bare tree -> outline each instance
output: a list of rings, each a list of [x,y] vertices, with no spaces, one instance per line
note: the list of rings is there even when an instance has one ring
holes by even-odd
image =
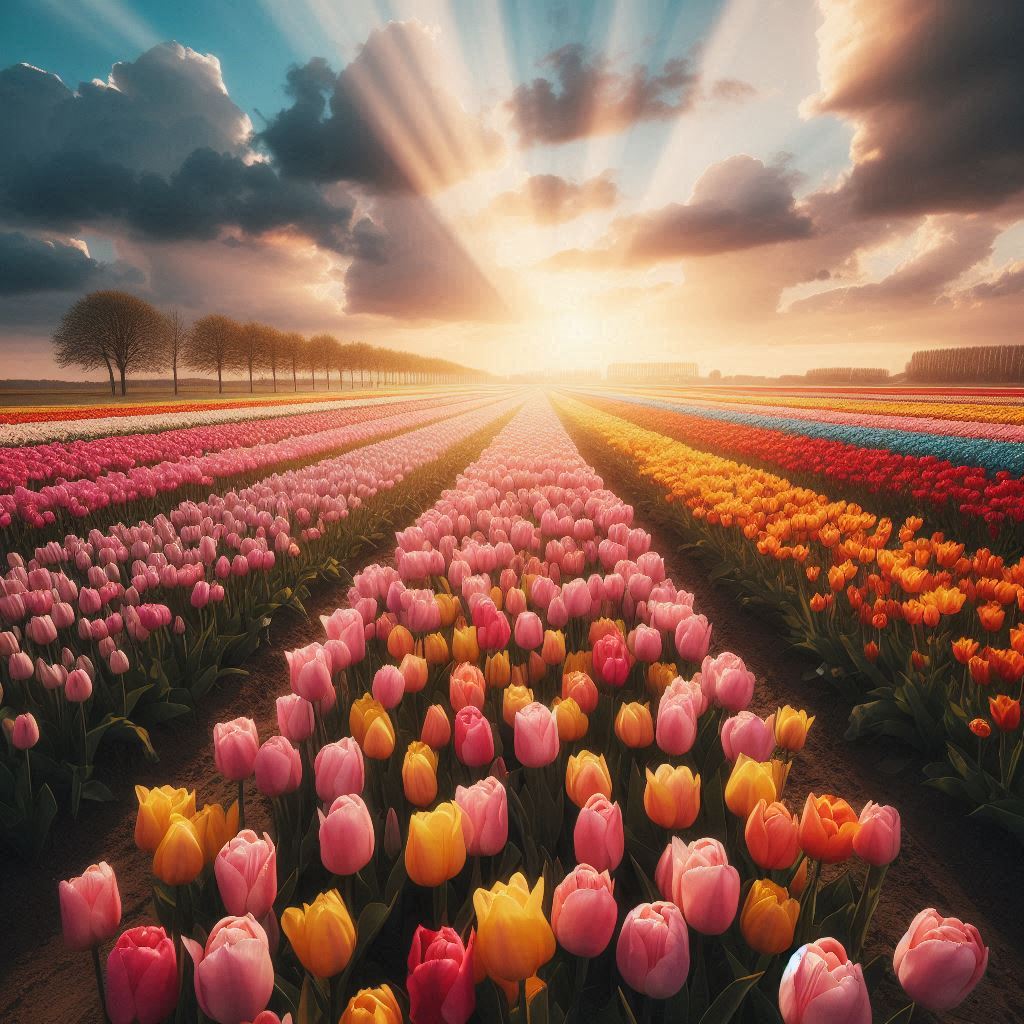
[[[297,371],[299,364],[303,361],[306,342],[304,337],[299,332],[288,332],[282,336],[280,343],[283,363],[290,366],[293,378],[293,389],[297,392]]]
[[[327,377],[327,389],[330,390],[330,369],[332,361],[332,350],[339,342],[330,334],[322,333],[313,336],[309,342],[309,349],[307,360],[314,374],[314,390],[315,388],[315,367],[324,367]]]
[[[273,382],[273,391],[277,393],[277,371],[279,366],[283,366],[287,357],[285,340],[286,335],[275,327],[263,325],[265,365],[271,370]]]
[[[251,394],[254,390],[253,379],[254,371],[264,368],[267,364],[265,348],[267,337],[267,328],[262,324],[250,321],[243,325],[235,332],[234,339],[235,360],[239,368],[247,371]]]
[[[177,395],[179,390],[178,379],[178,370],[179,362],[183,360],[188,334],[188,330],[180,313],[177,309],[173,309],[163,317],[164,327],[163,333],[165,357],[172,370],[174,395]]]
[[[240,326],[228,317],[218,314],[210,314],[195,322],[189,335],[185,361],[190,366],[202,372],[216,373],[219,393],[223,393],[223,373],[236,368],[237,350],[236,337],[240,330]]]
[[[154,347],[158,351],[164,325],[161,314],[148,302],[128,293],[113,290],[93,292],[77,301],[64,315],[53,340],[57,348],[56,361],[63,366],[75,365],[85,369],[106,366],[114,395],[115,369],[120,380],[120,394],[126,394],[126,376],[146,366],[153,367]]]

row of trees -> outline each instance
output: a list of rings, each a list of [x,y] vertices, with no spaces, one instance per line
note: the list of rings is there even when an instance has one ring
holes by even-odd
[[[455,383],[485,379],[488,374],[448,361],[361,343],[346,343],[325,332],[308,337],[258,322],[240,323],[222,314],[209,314],[188,325],[176,309],[165,314],[139,297],[121,291],[98,291],[80,298],[65,314],[53,338],[57,365],[88,370],[107,369],[112,395],[126,394],[127,378],[132,373],[171,371],[176,395],[180,367],[217,377],[219,393],[223,391],[224,375],[243,374],[253,392],[255,379],[269,373],[275,389],[290,377],[293,389],[298,390],[299,372],[310,372],[314,390],[319,373],[330,391],[332,374],[341,389],[346,373],[354,389],[358,373],[360,383]]]
[[[1024,381],[1024,345],[1004,345],[954,348],[918,351],[913,354],[907,368],[907,378],[914,381],[954,383],[981,381],[996,383],[1019,383]]]

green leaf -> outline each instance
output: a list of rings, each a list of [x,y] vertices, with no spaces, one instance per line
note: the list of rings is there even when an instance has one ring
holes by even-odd
[[[764,972],[759,972],[735,980],[723,990],[700,1019],[700,1024],[726,1024],[734,1018],[750,989],[758,983],[763,976]]]

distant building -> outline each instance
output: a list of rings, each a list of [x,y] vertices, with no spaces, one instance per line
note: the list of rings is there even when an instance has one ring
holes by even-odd
[[[806,372],[806,379],[818,383],[843,383],[860,384],[886,381],[890,375],[890,371],[886,369],[865,367],[833,367],[811,369]]]
[[[1019,383],[1024,381],[1024,345],[1006,345],[927,350],[913,353],[907,368],[908,380],[925,382],[959,383],[975,381],[984,381],[994,383]]]
[[[698,377],[698,365],[693,362],[638,362],[634,363],[611,363],[608,368],[608,379],[623,382],[635,381],[648,383],[659,382],[693,381]]]

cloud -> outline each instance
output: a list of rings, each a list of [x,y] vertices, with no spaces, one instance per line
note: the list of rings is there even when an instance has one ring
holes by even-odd
[[[428,202],[412,197],[389,197],[379,199],[374,208],[374,220],[364,219],[354,229],[358,255],[345,274],[346,308],[349,313],[382,315],[415,320],[497,320],[510,315],[501,296],[453,234],[433,212]]]
[[[748,155],[736,155],[711,166],[698,178],[689,201],[615,220],[607,237],[593,250],[565,250],[548,262],[553,268],[574,269],[583,267],[642,266],[683,258],[706,257],[810,237],[813,231],[812,218],[798,206],[793,196],[794,174],[783,165],[768,166]]]
[[[0,173],[19,164],[34,164],[66,153],[83,154],[134,170],[168,174],[177,169],[189,154],[200,147],[242,155],[252,128],[248,116],[228,97],[218,59],[173,42],[157,45],[134,61],[114,64],[107,81],[83,82],[74,93],[57,76],[22,63],[0,72]]]
[[[309,181],[359,183],[376,190],[433,193],[462,180],[493,164],[503,153],[501,138],[478,118],[466,112],[444,81],[443,65],[431,31],[418,22],[392,22],[372,32],[354,60],[337,75],[322,57],[288,71],[286,90],[294,102],[271,120],[259,137],[285,176]]]
[[[743,80],[732,78],[725,78],[714,81],[710,93],[712,99],[728,102],[743,102],[756,96],[758,91],[753,85]]]
[[[971,301],[982,301],[990,299],[999,299],[1014,296],[1024,296],[1024,261],[1017,261],[1008,266],[993,279],[981,282],[961,294],[961,297]]]
[[[112,267],[92,259],[81,244],[35,238],[19,232],[0,232],[0,295],[9,296],[46,292],[81,290],[141,281],[141,275],[132,268],[121,266]]]
[[[848,183],[859,213],[873,215],[991,209],[1024,189],[1024,60],[1020,59],[1024,30],[1024,5],[1014,2],[978,4],[922,0],[818,0],[825,20],[819,32],[820,93],[807,104],[807,112],[836,114],[856,126],[851,148],[853,164]]]
[[[833,289],[793,303],[790,309],[794,313],[815,312],[845,313],[871,307],[893,310],[897,307],[932,304],[945,298],[960,276],[991,255],[993,244],[1001,229],[991,221],[973,216],[943,215],[927,219],[920,231],[914,252],[890,273],[878,281],[844,288]]]
[[[687,58],[672,58],[656,73],[641,64],[627,72],[615,71],[605,57],[591,57],[581,44],[571,44],[554,51],[544,58],[542,66],[550,70],[552,77],[539,77],[516,88],[507,104],[522,147],[562,143],[583,137],[616,133],[642,121],[672,119],[692,108],[698,93],[699,76]]]
[[[528,218],[539,224],[551,225],[566,222],[593,211],[612,208],[619,200],[618,188],[608,172],[580,183],[553,174],[539,174],[530,176],[519,188],[500,193],[489,206],[491,212],[502,216]]]

